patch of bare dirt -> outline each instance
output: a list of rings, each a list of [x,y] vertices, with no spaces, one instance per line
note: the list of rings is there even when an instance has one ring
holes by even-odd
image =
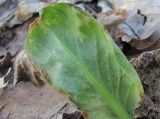
[[[145,93],[144,100],[142,103],[142,106],[140,110],[142,111],[142,115],[143,115],[141,119],[160,119],[160,49],[157,49],[157,50],[149,52],[146,52],[142,54],[137,58],[132,59],[131,61],[133,65],[137,71],[142,81]]]

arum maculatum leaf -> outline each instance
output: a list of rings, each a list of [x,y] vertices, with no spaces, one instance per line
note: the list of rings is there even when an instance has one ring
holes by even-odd
[[[138,107],[140,102],[143,95],[143,89],[139,78],[136,72],[117,46],[114,43],[108,34],[101,25],[100,25],[89,15],[73,5],[65,3],[57,3],[57,4],[44,8],[41,12],[39,21],[34,25],[30,28],[27,42],[26,49],[27,53],[33,61],[43,69],[49,73],[50,79],[50,84],[54,87],[63,91],[70,95],[77,106],[82,110],[89,114],[89,118],[94,119],[130,119],[134,118],[134,110]]]

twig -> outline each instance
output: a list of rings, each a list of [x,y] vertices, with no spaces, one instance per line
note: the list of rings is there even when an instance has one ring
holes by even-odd
[[[68,104],[69,103],[67,103],[63,105],[55,114],[51,115],[49,119],[51,119],[56,115],[57,117],[57,114],[65,108]]]
[[[89,5],[84,4],[84,5],[86,8],[87,9],[92,13],[93,13],[93,16],[94,14],[96,18],[98,15],[93,9],[88,6]]]

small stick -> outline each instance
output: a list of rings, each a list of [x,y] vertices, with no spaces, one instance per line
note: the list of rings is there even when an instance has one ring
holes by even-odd
[[[63,105],[55,114],[51,115],[49,119],[51,119],[56,115],[57,118],[57,114],[65,108],[68,104],[69,103],[67,103]]]

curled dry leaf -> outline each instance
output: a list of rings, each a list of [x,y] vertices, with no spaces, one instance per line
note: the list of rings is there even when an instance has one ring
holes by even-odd
[[[47,4],[43,2],[33,3],[28,3],[25,1],[19,3],[15,12],[15,16],[18,20],[23,21],[25,21],[32,17],[34,13],[38,13],[41,9],[47,6]]]
[[[148,0],[143,1],[139,2],[139,0],[130,1],[122,0],[121,1],[117,0],[110,0],[110,1],[112,4],[114,9],[124,9],[127,11],[127,15],[125,20],[124,22],[113,26],[115,28],[112,28],[112,32],[116,33],[113,37],[116,41],[120,39],[123,41],[130,43],[132,46],[139,50],[156,49],[153,47],[155,44],[159,44],[160,34],[159,36],[160,28],[160,16],[159,12],[160,12],[159,8],[160,6],[159,1],[155,0],[152,1]]]
[[[25,20],[26,21],[34,15],[34,14],[39,12],[42,8],[46,7],[49,3],[42,2],[38,1],[31,2],[30,0],[30,2],[26,0],[21,0],[23,1],[12,1],[12,3],[9,3],[8,0],[5,4],[4,2],[4,6],[0,8],[0,28],[11,27],[12,27],[18,24],[22,24]],[[53,1],[52,3],[54,3]],[[7,7],[7,11],[6,9]]]
[[[5,73],[8,68],[9,66],[10,68],[12,63],[12,59],[13,57],[9,54],[11,53],[8,53],[5,55],[4,56],[0,61],[0,73],[4,74],[4,71]],[[9,71],[10,73],[10,70]],[[7,73],[7,75],[8,75],[8,74]]]
[[[0,89],[4,88],[5,87],[9,84],[7,83],[9,82],[5,83],[4,78],[10,73],[11,69],[10,67],[7,72],[4,76],[0,78]]]
[[[19,52],[15,58],[14,63],[14,85],[21,80],[25,80],[26,78],[26,77],[30,80],[37,86],[39,86],[43,84],[44,83],[40,80],[43,80],[41,79],[45,77],[42,77],[47,75],[48,74],[44,74],[44,72],[34,64],[33,63],[30,59],[25,52],[25,50],[23,50]]]
[[[5,0],[0,0],[0,5],[1,5],[7,1]]]
[[[24,49],[25,47],[26,40],[28,31],[28,27],[31,22],[32,22],[34,18],[29,20],[28,21],[21,25],[17,26],[16,27],[5,30],[0,30],[0,37],[1,41],[0,54],[1,61],[0,62],[0,71],[5,72],[5,69],[11,66],[13,62],[14,58],[20,50]]]
[[[127,15],[126,10],[122,9],[117,9],[115,10],[110,11],[103,13],[103,12],[98,14],[98,21],[104,25],[104,26],[108,26],[121,23],[125,21],[126,17],[126,13]]]
[[[12,62],[12,58],[10,54],[10,53],[7,52],[7,54],[1,56],[2,58],[0,60],[0,70],[1,84],[2,88],[4,86],[4,87],[5,87],[7,83],[5,83],[4,82],[4,78],[5,80],[5,82],[7,81],[8,82],[9,82],[8,77],[6,78],[4,77],[8,76],[8,75],[11,71],[11,67],[10,69]],[[6,74],[7,69],[8,71]],[[3,83],[5,84],[3,85]]]
[[[107,0],[98,0],[98,1],[97,5],[102,9],[102,13],[106,12],[111,11],[113,6],[111,2]]]
[[[1,89],[7,86],[8,83],[4,83],[4,77],[0,78],[0,89]]]

